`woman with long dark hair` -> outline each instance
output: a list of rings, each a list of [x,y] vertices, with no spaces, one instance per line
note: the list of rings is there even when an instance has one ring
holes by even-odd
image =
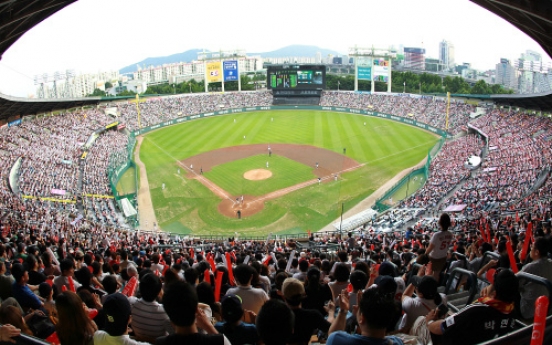
[[[321,273],[316,266],[311,266],[307,272],[307,279],[305,283],[305,288],[306,298],[302,302],[302,307],[305,309],[315,309],[319,311],[322,315],[327,315],[327,312],[324,308],[325,303],[332,298],[332,293],[328,285],[324,283],[320,283],[320,279]]]
[[[56,325],[56,332],[61,345],[89,345],[93,344],[93,336],[97,328],[95,324],[89,317],[82,300],[76,293],[70,291],[66,291],[59,294],[56,299],[56,305],[58,316],[58,322]]]

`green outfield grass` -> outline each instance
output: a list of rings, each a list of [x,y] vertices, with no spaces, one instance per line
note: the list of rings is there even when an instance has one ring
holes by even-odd
[[[232,195],[244,195],[259,196],[309,180],[317,178],[312,172],[313,168],[284,157],[275,155],[270,158],[269,168],[265,167],[268,160],[266,155],[257,155],[216,166],[204,175],[218,186],[227,191]],[[271,171],[272,175],[269,179],[258,181],[254,181],[243,178],[244,173],[254,169],[265,169]]]
[[[140,158],[146,165],[152,200],[160,227],[166,231],[204,235],[215,234],[219,235],[235,233],[258,235],[269,233],[285,233],[310,230],[318,230],[340,216],[341,204],[347,210],[368,196],[381,185],[399,172],[420,162],[439,139],[432,134],[413,127],[387,120],[350,114],[319,111],[296,111],[287,110],[248,113],[222,116],[187,122],[150,133],[145,138],[141,147]],[[189,180],[177,172],[178,162],[194,155],[224,147],[261,143],[280,143],[313,145],[341,153],[343,148],[347,147],[347,156],[365,164],[362,168],[342,175],[340,180],[311,186],[266,203],[262,212],[241,220],[228,218],[220,214],[217,209],[220,199],[196,180]],[[240,180],[246,159],[223,165],[236,170],[236,177],[223,171],[215,173],[216,168],[211,172],[220,175],[230,175],[239,192],[244,194],[245,180]],[[270,183],[268,178],[263,184],[272,190],[283,188]],[[297,177],[283,175],[289,182]],[[266,155],[260,162],[261,168],[266,161]],[[275,183],[284,183],[279,179],[271,179]],[[290,170],[295,174],[299,166]],[[163,182],[167,188],[161,189]]]
[[[409,177],[411,178],[398,189],[390,196],[390,200],[383,200],[383,202],[389,204],[390,206],[409,197],[414,194],[417,190],[423,186],[426,181],[423,171],[419,173]]]
[[[131,167],[127,169],[125,173],[121,176],[117,184],[116,188],[119,195],[125,195],[133,193],[136,193],[137,189],[135,176],[136,172],[134,167]]]

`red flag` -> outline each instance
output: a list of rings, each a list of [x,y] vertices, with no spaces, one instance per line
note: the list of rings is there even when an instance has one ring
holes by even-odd
[[[231,285],[235,285],[233,273],[232,261],[229,252],[227,252],[225,253],[227,266],[228,270],[228,274],[229,282]]]
[[[207,260],[210,265],[213,272],[216,270],[216,266],[213,258],[211,255],[209,255]]]
[[[532,222],[529,222],[527,226],[525,237],[522,250],[520,254],[520,260],[523,262],[525,259],[529,250],[529,246],[531,241],[532,235]]]
[[[89,310],[88,308],[88,315],[91,320],[93,320],[99,313],[99,311],[98,310],[94,308],[90,308]]]
[[[76,291],[75,287],[74,282],[71,276],[68,276],[69,286],[70,291],[75,292],[76,292]]]
[[[506,242],[508,253],[511,268],[514,273],[518,273],[518,268],[515,259],[514,254],[512,248],[511,242],[509,241]]]
[[[212,284],[211,280],[210,279],[210,273],[209,269],[206,269],[204,272],[204,277],[203,281]]]
[[[531,340],[531,345],[542,345],[544,339],[546,323],[547,311],[548,313],[549,300],[547,296],[539,296],[535,302],[535,308],[533,328]]]
[[[215,279],[215,301],[218,302],[220,301],[220,297],[221,289],[222,279],[224,272],[220,271],[217,271]]]
[[[520,221],[520,217],[519,216],[518,211],[516,211],[516,222],[519,222]]]
[[[137,286],[137,280],[136,276],[132,276],[134,277],[131,277],[125,286],[121,293],[126,296],[129,297],[133,296],[136,288]]]
[[[55,332],[53,333],[45,339],[48,342],[53,345],[57,345],[61,344],[59,339],[57,335],[57,332]]]
[[[479,229],[484,242],[490,242],[490,239],[487,239],[487,236],[483,228],[483,226],[480,222],[479,227]]]
[[[486,273],[486,277],[487,281],[489,281],[492,285],[494,282],[494,275],[496,271],[497,270],[493,268],[489,268]]]

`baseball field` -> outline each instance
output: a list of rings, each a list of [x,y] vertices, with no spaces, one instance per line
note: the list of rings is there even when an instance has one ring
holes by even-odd
[[[220,116],[187,122],[150,133],[145,136],[139,149],[140,160],[145,164],[152,202],[158,224],[162,230],[180,234],[213,235],[248,235],[283,234],[318,230],[339,217],[343,205],[344,210],[350,209],[399,172],[420,162],[439,139],[435,135],[413,127],[387,120],[343,113],[305,110],[275,110]]]

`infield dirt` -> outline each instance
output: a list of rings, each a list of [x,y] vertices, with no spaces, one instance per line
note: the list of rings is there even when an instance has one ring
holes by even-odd
[[[325,182],[333,180],[337,174],[356,169],[363,166],[347,156],[329,150],[307,145],[279,144],[256,144],[230,147],[218,149],[187,158],[181,162],[188,170],[186,177],[196,179],[207,187],[215,194],[223,199],[218,206],[218,211],[228,217],[235,217],[239,209],[242,217],[250,216],[262,210],[266,201],[280,197],[284,195],[313,184]],[[207,172],[215,166],[256,155],[265,154],[269,159],[269,149],[272,155],[280,155],[308,166],[312,166],[314,175],[318,177],[299,184],[275,191],[262,196],[232,195],[219,187],[205,177],[201,172]]]

